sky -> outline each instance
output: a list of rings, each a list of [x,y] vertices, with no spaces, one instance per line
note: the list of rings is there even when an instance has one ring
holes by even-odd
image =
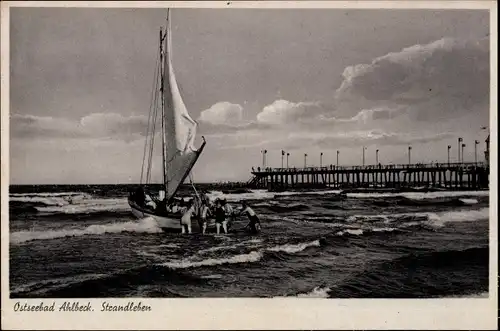
[[[321,152],[323,165],[334,164],[339,150],[339,165],[361,165],[364,146],[366,164],[375,164],[375,151],[379,149],[379,163],[408,163],[408,146],[412,145],[411,162],[447,162],[447,145],[452,145],[451,162],[457,159],[457,137],[464,137],[464,161],[474,161],[474,141],[479,139],[477,158],[482,161],[489,120],[490,69],[489,12],[481,10],[263,9],[174,9],[172,13],[173,65],[184,101],[192,117],[199,123],[197,143],[205,136],[207,144],[193,171],[193,179],[198,182],[248,181],[252,167],[262,166],[262,150],[267,149],[267,166],[281,167],[281,149],[290,154],[289,166],[302,167],[307,152],[307,166],[319,166]],[[160,28],[165,23],[166,9],[38,8],[11,8],[10,16],[10,184],[135,183],[139,181]],[[161,159],[158,152],[153,178],[161,181]]]

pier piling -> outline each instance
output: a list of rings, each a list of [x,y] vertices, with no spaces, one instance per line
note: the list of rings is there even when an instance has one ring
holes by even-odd
[[[381,165],[349,166],[339,166],[333,165],[318,167],[294,168],[265,168],[252,171],[253,176],[248,182],[249,188],[266,188],[273,191],[286,189],[330,187],[342,189],[347,188],[396,188],[421,187],[455,189],[487,189],[489,184],[489,164],[482,162],[472,163],[446,163]]]

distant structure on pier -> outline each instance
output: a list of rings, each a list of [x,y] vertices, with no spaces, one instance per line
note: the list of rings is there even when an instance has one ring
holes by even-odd
[[[337,166],[297,168],[263,168],[253,169],[252,176],[248,183],[249,188],[262,188],[275,191],[298,188],[320,188],[324,187],[341,188],[412,188],[419,187],[451,189],[487,189],[489,185],[489,162],[484,162],[472,163],[447,163],[413,164],[353,166]]]

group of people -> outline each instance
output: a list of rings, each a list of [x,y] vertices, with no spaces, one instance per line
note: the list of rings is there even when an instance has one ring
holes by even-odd
[[[242,208],[239,213],[235,211],[231,205],[224,199],[216,199],[213,205],[205,194],[199,199],[195,198],[188,202],[188,206],[182,215],[180,222],[183,234],[192,232],[192,227],[191,222],[193,217],[197,217],[198,223],[202,234],[205,234],[207,229],[208,220],[213,217],[215,219],[216,233],[220,234],[222,230],[226,235],[236,217],[246,214],[249,219],[247,227],[254,234],[259,233],[261,229],[260,221],[256,214],[250,206],[248,206],[246,202],[242,202]],[[196,206],[196,202],[200,202],[198,206]]]
[[[247,227],[254,234],[259,233],[261,229],[260,221],[255,212],[247,203],[243,201],[241,210],[237,213],[233,208],[225,199],[216,199],[213,204],[205,191],[201,195],[197,195],[188,201],[181,199],[177,199],[168,204],[165,199],[155,202],[140,186],[136,191],[131,193],[131,198],[141,207],[150,209],[160,215],[165,213],[169,214],[171,213],[180,215],[180,224],[182,229],[182,233],[192,233],[192,219],[196,218],[198,222],[201,233],[205,234],[206,232],[209,219],[214,218],[216,227],[217,234],[221,234],[221,229],[226,235],[236,217],[246,214],[249,220]]]

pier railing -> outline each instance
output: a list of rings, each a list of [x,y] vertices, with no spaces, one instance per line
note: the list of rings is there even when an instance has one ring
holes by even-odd
[[[437,169],[458,168],[467,169],[473,167],[486,167],[489,165],[484,162],[462,162],[460,163],[432,163],[400,164],[389,164],[381,165],[383,164],[374,165],[376,164],[362,166],[358,165],[342,166],[331,165],[319,167],[299,167],[277,168],[268,167],[264,168],[252,168],[252,173],[255,174],[263,173],[302,172],[340,171],[346,171],[353,170],[351,171],[368,170],[384,170],[397,169],[402,170],[432,169],[436,168]]]
[[[319,167],[306,167],[298,168],[294,167],[282,168],[252,168],[253,177],[248,182],[248,186],[257,188],[280,189],[299,187],[318,187],[322,186],[345,187],[404,187],[421,186],[455,188],[468,188],[472,189],[487,188],[489,184],[489,164],[485,162],[478,162],[444,163],[431,163],[399,164],[380,164],[345,166],[330,165]]]

